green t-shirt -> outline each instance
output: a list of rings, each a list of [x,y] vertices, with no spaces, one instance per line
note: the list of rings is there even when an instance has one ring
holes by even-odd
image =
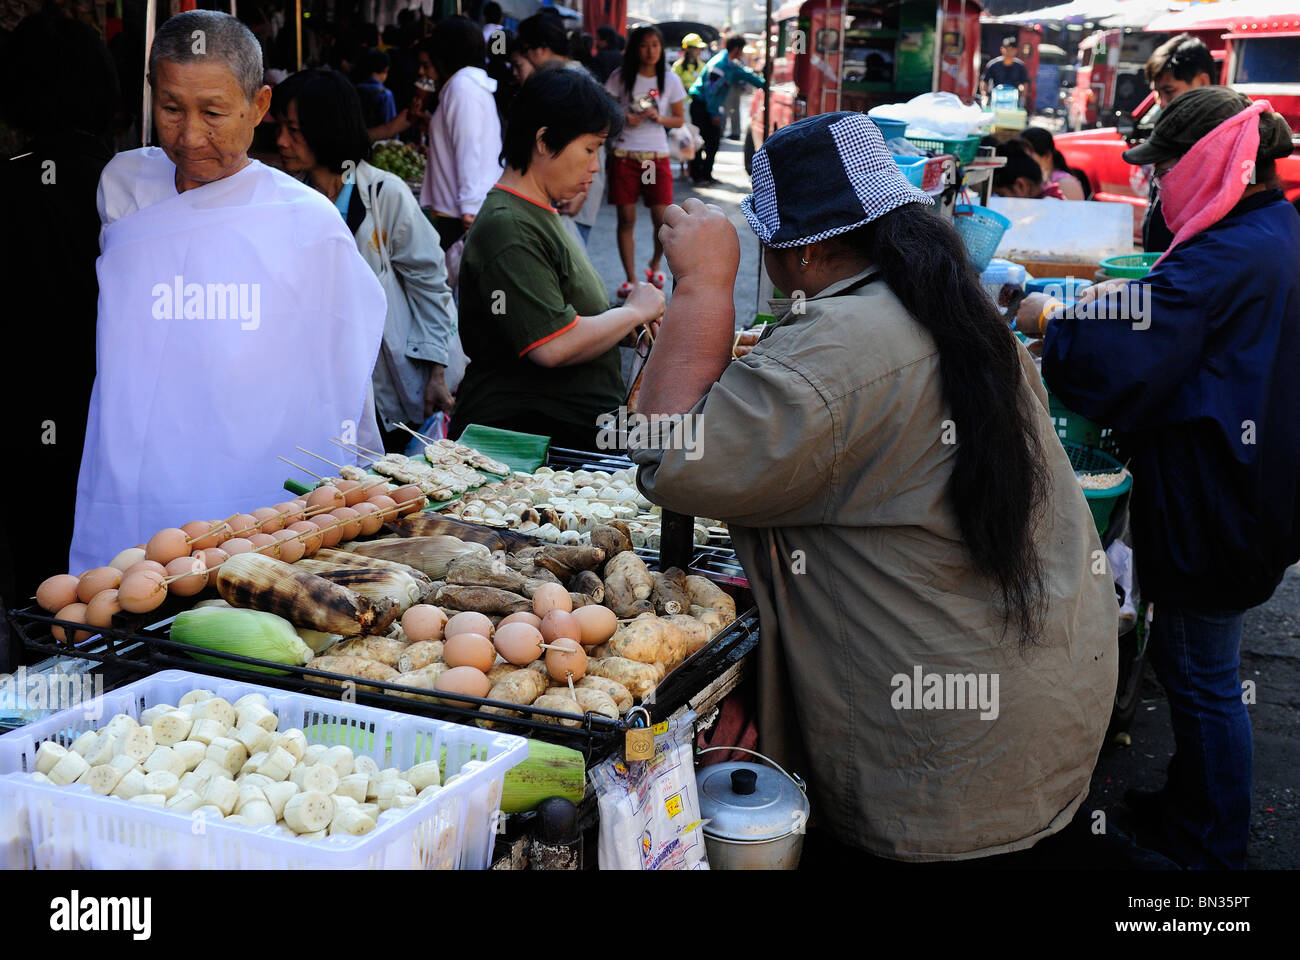
[[[462,344],[470,361],[457,397],[453,431],[472,423],[491,425],[536,419],[536,432],[545,434],[550,421],[596,433],[598,415],[614,410],[623,402],[625,389],[617,346],[587,363],[553,368],[542,367],[529,359],[526,352],[572,326],[578,316],[594,316],[610,309],[604,283],[583,251],[552,209],[499,187],[489,191],[466,240],[459,279],[459,325]]]

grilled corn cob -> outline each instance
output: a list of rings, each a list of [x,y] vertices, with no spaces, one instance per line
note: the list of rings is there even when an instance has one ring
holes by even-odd
[[[347,635],[384,633],[397,614],[397,603],[391,599],[372,601],[324,578],[298,570],[293,565],[254,553],[232,556],[219,567],[218,588],[223,598],[233,605],[274,613],[298,625],[326,632]]]

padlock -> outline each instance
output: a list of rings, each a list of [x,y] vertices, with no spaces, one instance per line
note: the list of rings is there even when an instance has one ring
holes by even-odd
[[[627,715],[631,726],[625,731],[624,760],[629,763],[651,760],[654,756],[654,734],[649,725],[649,714],[643,707],[636,707]]]

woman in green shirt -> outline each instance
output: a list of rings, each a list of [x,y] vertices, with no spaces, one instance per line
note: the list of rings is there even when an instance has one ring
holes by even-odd
[[[526,79],[513,103],[503,149],[506,170],[485,201],[466,240],[459,281],[461,342],[470,361],[459,392],[449,434],[453,439],[473,423],[551,436],[555,445],[595,450],[599,415],[615,410],[626,396],[617,346],[644,324],[655,328],[664,308],[663,294],[650,284],[639,283],[623,305],[610,310],[605,284],[575,239],[564,228],[551,202],[575,196],[591,184],[607,136],[618,131],[622,116],[611,96],[583,71],[543,69]]]

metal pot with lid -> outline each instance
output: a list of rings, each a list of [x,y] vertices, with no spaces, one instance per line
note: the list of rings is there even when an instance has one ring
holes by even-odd
[[[745,762],[726,762],[703,768],[697,774],[701,817],[706,821],[703,830],[710,869],[794,870],[798,866],[809,811],[804,782],[790,774],[764,755],[738,747],[711,747],[698,753],[725,750],[743,752],[759,757],[771,766]]]

